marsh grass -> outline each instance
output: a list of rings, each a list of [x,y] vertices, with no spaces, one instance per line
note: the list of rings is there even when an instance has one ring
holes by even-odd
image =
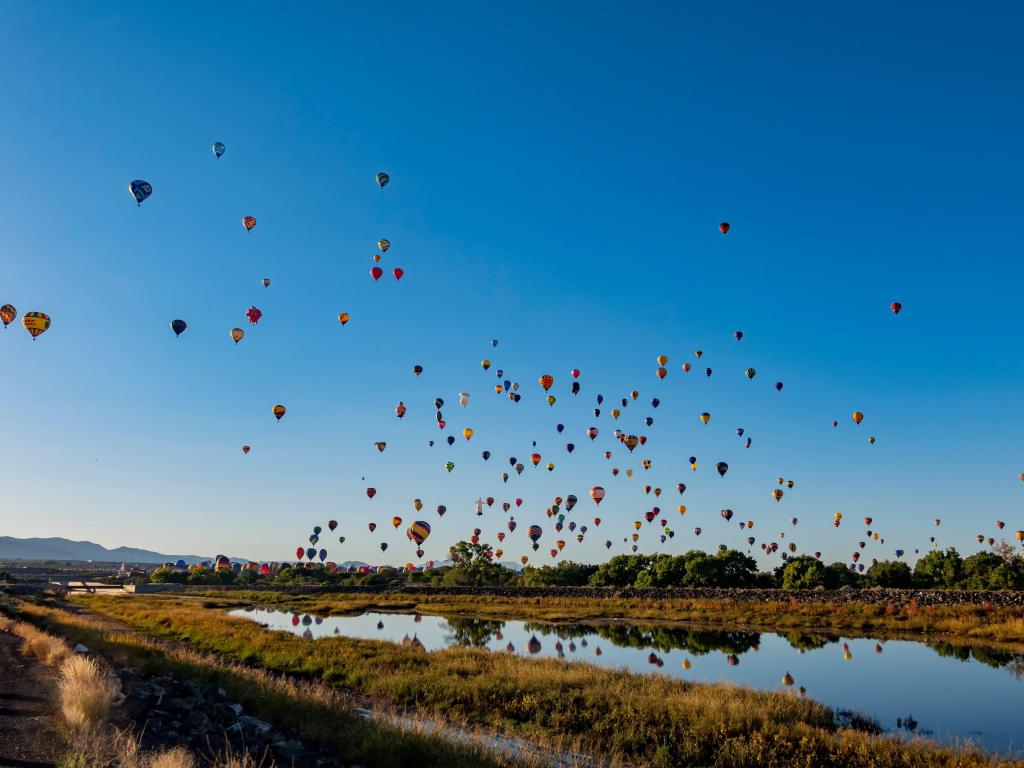
[[[105,724],[116,696],[119,692],[120,686],[117,680],[106,675],[97,662],[87,656],[73,655],[62,660],[59,668],[60,676],[59,686],[61,710],[66,723],[73,733],[82,734],[97,731]]]
[[[829,707],[791,693],[757,691],[727,684],[700,684],[548,659],[529,659],[467,648],[454,648],[425,654],[393,643],[337,637],[309,642],[291,634],[261,630],[201,601],[156,597],[126,599],[97,596],[82,600],[92,609],[129,625],[143,634],[108,633],[107,642],[144,649],[151,655],[219,675],[264,698],[266,708],[314,733],[332,731],[346,694],[374,702],[381,708],[423,713],[438,720],[463,723],[472,728],[487,728],[557,749],[578,748],[608,764],[747,766],[869,766],[873,768],[924,766],[968,768],[1001,764],[977,750],[945,748],[924,740],[908,741],[842,727]],[[436,753],[424,761],[422,754],[410,759],[419,764],[438,765]],[[59,611],[51,611],[50,620],[63,621]],[[170,647],[149,636],[168,638]],[[1024,766],[1022,762],[1005,761],[1003,765]]]
[[[502,619],[530,619],[552,622],[589,621],[617,618],[656,621],[694,622],[712,626],[741,626],[781,632],[792,629],[842,631],[848,635],[869,634],[876,636],[947,635],[952,639],[1024,645],[1024,607],[1004,608],[987,605],[920,606],[913,602],[901,605],[877,605],[862,603],[753,602],[725,599],[718,600],[520,597],[423,595],[424,596],[344,594],[302,596],[260,591],[256,592],[208,593],[202,598],[207,607],[259,604],[324,615],[357,614],[368,610],[411,611],[427,614]]]

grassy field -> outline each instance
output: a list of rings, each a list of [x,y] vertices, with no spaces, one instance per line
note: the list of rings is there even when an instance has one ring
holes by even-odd
[[[426,614],[503,619],[529,619],[552,622],[594,621],[611,618],[627,618],[639,620],[697,622],[707,626],[742,627],[785,633],[787,629],[899,638],[917,636],[946,636],[942,639],[994,643],[1024,649],[1024,608],[1001,608],[985,606],[881,606],[862,604],[815,604],[771,602],[759,603],[725,600],[646,600],[603,598],[466,597],[350,594],[300,596],[273,592],[209,592],[207,598],[227,606],[259,604],[324,615],[355,614],[368,610],[411,611]]]
[[[323,704],[341,692],[387,707],[517,735],[559,751],[575,747],[613,764],[644,766],[872,766],[1024,766],[1024,762],[1002,762],[974,751],[942,748],[928,741],[905,741],[839,725],[836,715],[823,705],[791,693],[762,692],[724,684],[706,685],[543,659],[532,659],[459,647],[429,654],[391,643],[336,637],[311,643],[291,634],[257,630],[246,620],[229,617],[220,602],[169,597],[94,597],[75,599],[90,610],[124,623],[142,634],[105,631],[103,641],[187,667],[187,672],[237,676],[235,683],[263,696],[270,692],[275,712],[329,735],[333,729],[320,718],[343,716],[343,707]],[[51,608],[27,606],[24,610],[38,621],[97,632],[96,620]],[[436,761],[417,759],[417,764],[441,764]]]

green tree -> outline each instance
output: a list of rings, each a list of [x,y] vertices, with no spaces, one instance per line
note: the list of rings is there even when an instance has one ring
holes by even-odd
[[[150,573],[150,581],[154,583],[175,583],[182,584],[186,582],[188,575],[187,571],[177,570],[167,566],[164,566]]]
[[[914,582],[919,586],[930,588],[939,588],[952,589],[960,587],[963,577],[963,563],[959,554],[955,548],[950,547],[944,551],[938,550],[933,550],[918,560],[914,570]]]
[[[782,589],[812,589],[820,586],[825,588],[827,575],[825,566],[814,557],[803,555],[789,559],[782,571]]]
[[[681,586],[685,583],[686,571],[686,556],[655,555],[652,559],[648,568],[641,572],[634,583],[638,587],[670,587]]]
[[[567,561],[563,561],[554,566],[529,567],[525,568],[522,574],[522,584],[527,587],[542,586],[585,586],[597,570],[597,566]]]
[[[493,550],[490,544],[475,544],[465,541],[460,541],[449,549],[449,556],[452,562],[452,567],[444,576],[445,583],[463,586],[493,586],[505,584],[512,580],[515,576],[510,570],[493,561]]]
[[[623,587],[632,586],[636,581],[640,573],[649,566],[650,558],[645,555],[617,555],[599,566],[590,579],[590,585],[597,587]]]
[[[736,550],[722,549],[713,555],[700,551],[692,550],[683,556],[686,560],[686,573],[684,584],[689,587],[740,587],[752,585],[757,574],[756,563],[750,556]]]
[[[913,578],[910,567],[906,563],[899,561],[880,561],[873,564],[867,571],[866,578],[873,586],[899,588],[907,588],[912,586]]]
[[[826,567],[825,586],[826,589],[838,589],[845,586],[856,587],[860,586],[861,577],[852,569],[847,565],[841,562],[834,562]]]

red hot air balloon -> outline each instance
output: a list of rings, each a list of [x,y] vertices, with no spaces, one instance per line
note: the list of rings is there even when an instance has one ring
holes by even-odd
[[[902,304],[899,302],[894,302],[889,306],[893,314],[899,314],[902,308]]]
[[[721,222],[719,225],[720,232],[725,235],[730,229],[730,224],[727,222]]]
[[[383,269],[378,266],[373,266],[370,271],[371,276],[375,281],[379,280],[383,273]]]
[[[250,306],[245,315],[250,323],[254,325],[258,323],[262,316],[262,312],[258,308],[254,306]]]
[[[400,280],[404,274],[404,270],[399,267],[395,267],[392,271],[394,277],[396,281]]]
[[[605,496],[605,489],[599,486],[595,486],[590,489],[589,496],[594,500],[595,504],[599,505]]]
[[[373,499],[377,492],[375,488],[369,486],[366,490],[366,494],[368,498]]]

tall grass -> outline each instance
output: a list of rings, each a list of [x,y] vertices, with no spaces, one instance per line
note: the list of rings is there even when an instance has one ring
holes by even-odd
[[[947,749],[926,741],[905,741],[840,727],[829,708],[793,694],[759,691],[723,684],[700,684],[548,659],[529,659],[473,649],[455,648],[426,654],[394,644],[339,637],[309,642],[288,633],[254,630],[251,624],[194,600],[184,601],[157,597],[125,599],[98,596],[84,601],[92,608],[150,635],[174,640],[170,646],[134,635],[118,638],[108,633],[107,641],[145,645],[166,658],[179,652],[178,642],[199,655],[194,663],[217,666],[223,658],[230,668],[258,669],[268,677],[262,695],[277,687],[280,707],[307,722],[307,727],[325,715],[321,702],[337,701],[337,689],[388,706],[498,730],[544,744],[574,744],[609,763],[641,766],[692,765],[781,768],[797,765],[831,767],[854,765],[888,768],[916,766],[969,768],[997,765],[997,760],[972,749]],[[297,697],[288,694],[288,685],[294,685]],[[1004,765],[1024,766],[1011,760]]]
[[[88,733],[98,731],[106,721],[115,698],[119,692],[119,681],[108,676],[93,659],[80,655],[72,655],[62,661],[59,668],[60,676],[59,686],[61,709],[65,721],[73,733]]]

